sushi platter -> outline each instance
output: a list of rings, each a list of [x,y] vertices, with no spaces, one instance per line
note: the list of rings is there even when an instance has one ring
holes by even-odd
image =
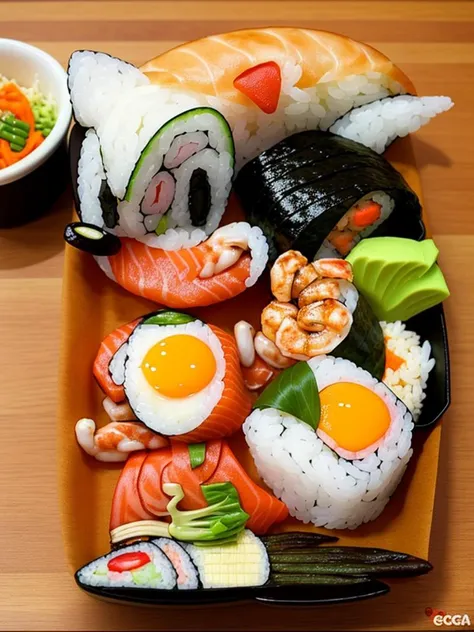
[[[75,121],[68,144],[76,214],[64,232],[66,243],[60,383],[59,443],[64,536],[67,556],[79,587],[91,595],[115,601],[157,605],[206,604],[253,599],[267,603],[316,604],[357,600],[386,594],[392,577],[409,578],[429,572],[428,548],[437,472],[441,417],[450,404],[448,339],[442,303],[450,294],[437,260],[439,250],[429,234],[409,134],[454,105],[448,97],[419,97],[409,78],[379,51],[343,36],[296,27],[232,32],[184,44],[137,68],[125,61],[90,50],[73,52],[68,67],[68,85]]]

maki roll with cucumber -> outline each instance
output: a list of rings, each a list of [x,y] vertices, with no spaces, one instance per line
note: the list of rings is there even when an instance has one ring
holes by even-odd
[[[241,169],[234,185],[249,221],[261,227],[269,241],[271,258],[275,260],[278,254],[291,248],[299,250],[309,258],[346,256],[359,240],[373,234],[386,234],[421,239],[424,235],[420,202],[403,178],[384,158],[364,145],[328,132],[316,131],[305,131],[287,138],[261,154]]]
[[[88,129],[81,148],[77,171],[78,211],[83,221],[107,228],[119,236],[137,239],[152,247],[169,250],[195,246],[205,240],[219,225],[230,192],[234,166],[234,147],[231,130],[225,118],[216,110],[190,97],[180,97],[151,84],[146,76],[130,64],[103,54],[90,51],[76,51],[71,58],[68,71],[68,83],[75,116],[81,126]]]

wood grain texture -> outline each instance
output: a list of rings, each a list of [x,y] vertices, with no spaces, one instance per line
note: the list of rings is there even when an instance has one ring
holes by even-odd
[[[474,624],[474,473],[470,448],[474,444],[473,405],[474,300],[470,287],[474,265],[474,215],[472,208],[474,77],[474,4],[470,2],[393,1],[335,2],[274,0],[250,2],[182,0],[169,2],[72,2],[1,2],[1,37],[19,37],[44,48],[64,63],[75,48],[97,48],[139,64],[180,41],[234,28],[285,23],[338,31],[372,43],[399,63],[422,94],[450,94],[457,107],[415,135],[414,146],[422,180],[425,203],[452,295],[446,306],[452,359],[453,403],[444,424],[430,558],[436,568],[431,575],[405,583],[395,583],[388,597],[334,609],[273,609],[253,604],[197,610],[157,610],[114,606],[90,599],[77,589],[64,563],[57,497],[55,427],[59,318],[63,254],[62,232],[72,201],[66,193],[47,216],[26,228],[0,232],[0,334],[3,342],[0,381],[0,438],[2,442],[0,509],[0,630],[244,630],[435,630],[425,613],[427,606],[453,613],[469,613]]]

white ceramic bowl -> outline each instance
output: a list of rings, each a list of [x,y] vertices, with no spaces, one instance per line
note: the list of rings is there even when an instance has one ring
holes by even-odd
[[[9,78],[13,78],[21,85],[28,87],[32,85],[37,76],[41,92],[45,94],[51,94],[58,104],[58,119],[51,132],[40,146],[27,156],[16,163],[0,170],[0,186],[11,183],[24,177],[39,167],[56,151],[63,141],[67,133],[71,118],[71,106],[67,86],[67,77],[66,73],[58,61],[45,52],[31,45],[15,40],[0,38],[0,73]]]

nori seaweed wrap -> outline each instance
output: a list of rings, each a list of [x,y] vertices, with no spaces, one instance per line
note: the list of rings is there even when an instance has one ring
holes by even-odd
[[[291,248],[300,251],[308,257],[313,258],[325,240],[341,219],[361,200],[373,192],[381,192],[387,195],[393,203],[393,210],[385,220],[383,216],[371,234],[409,237],[415,239],[423,238],[425,230],[421,218],[421,206],[417,196],[400,174],[381,156],[363,145],[327,132],[317,131],[305,131],[291,136],[265,151],[242,168],[235,181],[235,188],[249,222],[262,228],[266,235],[270,246],[270,256],[273,261],[278,254]]]

